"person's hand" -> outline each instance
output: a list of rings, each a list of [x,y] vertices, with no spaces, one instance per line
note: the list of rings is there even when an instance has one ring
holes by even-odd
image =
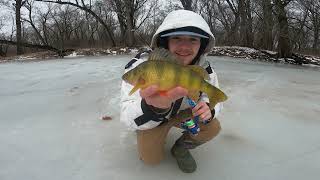
[[[188,94],[188,90],[179,86],[169,90],[164,94],[166,95],[162,95],[159,93],[158,86],[156,85],[152,85],[142,90],[140,90],[140,96],[145,100],[147,104],[157,108],[165,109],[170,108],[173,102],[187,95]]]
[[[199,116],[200,120],[201,121],[203,122],[210,119],[212,116],[212,114],[210,108],[207,104],[206,102],[202,102],[202,101],[198,103],[197,104],[192,110],[193,115],[195,116]]]

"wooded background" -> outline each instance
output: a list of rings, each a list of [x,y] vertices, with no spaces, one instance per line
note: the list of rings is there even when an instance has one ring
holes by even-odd
[[[319,55],[320,51],[319,39],[320,31],[320,0],[177,0],[173,1],[155,0],[0,0],[0,9],[7,9],[6,14],[0,14],[0,56],[7,56],[13,46],[16,54],[22,54],[26,51],[44,49],[58,51],[63,51],[69,48],[84,48],[133,47],[144,46],[150,43],[152,36],[167,14],[173,10],[180,9],[187,9],[201,14],[208,23],[213,33],[216,37],[216,46],[242,46],[277,51],[279,57],[291,57],[292,52]],[[11,23],[11,26],[3,26]]]

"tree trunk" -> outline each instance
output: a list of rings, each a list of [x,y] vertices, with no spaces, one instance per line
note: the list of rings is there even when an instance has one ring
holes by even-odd
[[[6,52],[3,47],[3,45],[0,45],[0,58],[1,56],[4,57],[6,56]]]
[[[240,18],[240,45],[242,46],[249,47],[253,47],[252,28],[251,7],[250,9],[250,0],[239,0],[239,4],[238,6]]]
[[[272,34],[273,24],[274,24],[273,22],[272,9],[271,0],[262,0],[263,14],[263,29],[262,48],[265,49],[269,50],[273,50],[273,38]]]
[[[278,18],[279,27],[279,31],[278,50],[278,56],[281,57],[291,57],[292,55],[292,51],[289,36],[289,32],[287,16],[286,14],[285,7],[288,3],[284,2],[283,2],[280,0],[276,0],[277,20]]]
[[[113,7],[116,12],[119,23],[120,29],[120,37],[121,35],[120,40],[121,38],[120,43],[120,44],[124,44],[126,41],[125,37],[127,28],[125,16],[124,17],[125,8],[124,10],[125,6],[124,7],[123,2],[120,0],[112,0],[111,2]]]
[[[233,13],[235,18],[234,23],[230,25],[230,31],[227,36],[227,44],[230,45],[238,45],[240,44],[239,39],[239,29],[240,21],[239,6],[237,10],[235,6],[230,0],[226,0],[228,4],[230,9],[231,9]]]
[[[192,7],[192,0],[180,0],[181,4],[182,4],[184,9],[187,10],[194,11],[194,9]]]
[[[240,17],[240,45],[243,46],[247,46],[248,43],[246,35],[247,35],[247,21],[245,7],[245,0],[239,0],[238,8]]]
[[[316,51],[318,47],[319,35],[319,29],[316,29],[314,32],[314,36],[313,49]]]
[[[22,36],[21,21],[21,17],[20,10],[22,6],[22,0],[16,0],[15,8],[16,12],[15,11],[16,19],[16,37],[17,43],[16,45],[17,55],[19,55],[23,54],[23,49],[21,45],[22,41]]]
[[[134,4],[133,0],[126,0],[125,5],[126,10],[125,14],[126,12],[127,28],[127,36],[128,40],[127,42],[127,46],[132,47],[133,47],[134,43],[134,19],[133,14],[134,14],[133,10],[134,12],[133,6],[134,8]]]
[[[320,13],[318,14],[317,12],[313,12],[314,14],[312,18],[313,19],[312,22],[313,20],[314,37],[313,46],[312,46],[314,51],[316,51],[316,50],[318,47],[319,36],[320,30]]]
[[[252,29],[253,22],[251,14],[251,4],[250,0],[247,0],[246,3],[246,7],[247,23],[247,29],[246,33],[248,34],[246,34],[247,40],[247,47],[253,47],[253,27]]]

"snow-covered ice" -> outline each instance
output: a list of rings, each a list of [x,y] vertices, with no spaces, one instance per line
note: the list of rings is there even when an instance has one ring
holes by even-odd
[[[191,151],[198,163],[198,170],[192,174],[184,174],[178,168],[174,160],[170,155],[169,150],[174,141],[179,135],[180,131],[174,129],[170,131],[166,147],[168,153],[164,161],[156,167],[144,165],[137,156],[135,133],[127,130],[119,121],[119,109],[120,79],[124,66],[131,56],[107,56],[103,57],[85,57],[74,59],[54,60],[24,63],[5,63],[0,65],[0,180],[19,180],[23,179],[44,180],[66,179],[71,180],[88,179],[92,180],[105,179],[160,179],[193,179],[246,180],[251,179],[284,180],[318,179],[320,167],[320,68],[315,68],[253,62],[245,60],[241,61],[225,57],[209,57],[219,77],[221,87],[229,97],[219,118],[223,129],[217,138]],[[113,120],[107,121],[101,120],[101,116],[111,116]]]

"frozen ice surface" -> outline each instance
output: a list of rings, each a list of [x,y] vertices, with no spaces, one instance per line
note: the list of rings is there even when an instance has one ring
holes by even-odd
[[[71,59],[23,63],[10,63],[0,64],[0,180],[19,180],[23,179],[42,180],[66,179],[70,180],[135,179],[140,180],[185,179],[251,180],[261,179],[284,180],[318,179],[320,166],[320,70],[315,68],[259,63],[246,60],[241,61],[224,57],[209,57],[219,77],[221,87],[229,97],[219,118],[223,129],[216,138],[192,151],[198,165],[198,170],[192,174],[184,174],[178,168],[174,160],[168,151],[181,131],[174,129],[170,131],[166,147],[168,154],[159,166],[146,166],[138,159],[135,135],[119,122],[119,99],[120,79],[124,66],[131,56],[107,56],[105,57],[86,57]],[[102,121],[101,116],[111,116],[114,120]]]

